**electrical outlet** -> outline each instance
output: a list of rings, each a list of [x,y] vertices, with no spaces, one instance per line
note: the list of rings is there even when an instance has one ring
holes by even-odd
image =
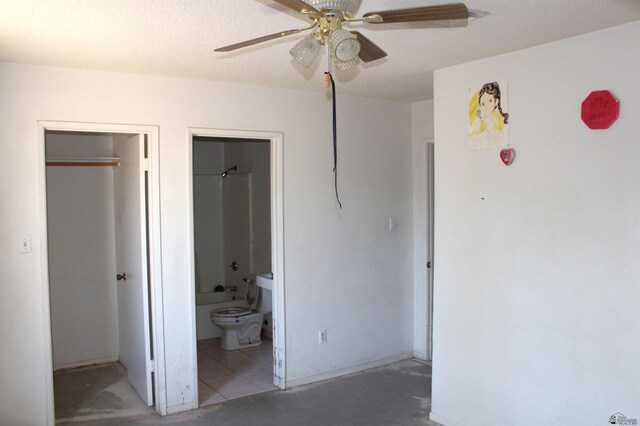
[[[325,329],[320,331],[319,332],[319,344],[323,344],[327,343],[327,330]]]

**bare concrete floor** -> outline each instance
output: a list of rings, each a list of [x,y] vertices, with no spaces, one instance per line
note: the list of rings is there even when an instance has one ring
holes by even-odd
[[[434,426],[438,424],[428,420],[431,402],[431,367],[415,361],[407,360],[384,367],[283,391],[277,390],[209,406],[185,413],[161,417],[154,413],[128,415],[118,418],[99,419],[95,417],[85,423],[95,425],[211,425],[239,426],[254,425],[303,425],[308,426],[333,425],[401,425],[405,426],[420,425]]]
[[[153,407],[146,406],[127,380],[125,367],[118,363],[112,363],[55,372],[54,377],[54,401],[56,420],[56,424],[65,424],[83,421],[92,423],[102,421],[112,424],[119,419],[152,415],[154,411]]]

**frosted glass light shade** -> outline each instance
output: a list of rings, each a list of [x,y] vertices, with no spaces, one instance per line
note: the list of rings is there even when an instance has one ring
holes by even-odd
[[[346,70],[358,64],[359,60],[358,56],[361,47],[355,35],[343,29],[336,29],[331,33],[330,40],[330,45],[331,53],[334,59],[335,66],[340,70]]]
[[[307,3],[318,10],[329,9],[337,10],[336,9],[345,11],[350,15],[354,15],[359,8],[361,4],[362,0],[306,0]]]
[[[290,50],[290,54],[301,64],[308,69],[319,54],[321,47],[321,42],[313,35],[308,35],[301,40]]]
[[[342,71],[347,70],[359,64],[359,58],[356,56],[355,58],[349,61],[334,61],[334,64],[337,69]]]

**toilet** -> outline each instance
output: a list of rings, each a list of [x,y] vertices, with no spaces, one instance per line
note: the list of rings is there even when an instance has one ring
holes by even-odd
[[[246,306],[228,307],[213,310],[210,314],[210,318],[213,324],[222,329],[221,347],[225,350],[235,350],[259,345],[262,343],[261,336],[262,325],[266,312],[261,312],[262,302],[261,298],[262,289],[258,286],[254,277],[246,279],[247,285]]]

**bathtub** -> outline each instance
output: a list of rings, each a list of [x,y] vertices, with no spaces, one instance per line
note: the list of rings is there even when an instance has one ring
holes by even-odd
[[[210,319],[210,312],[215,309],[239,306],[245,306],[247,302],[243,299],[238,299],[238,292],[212,292],[210,293],[199,293],[197,296],[196,315],[197,333],[197,340],[207,339],[221,336],[221,329],[214,325]]]

